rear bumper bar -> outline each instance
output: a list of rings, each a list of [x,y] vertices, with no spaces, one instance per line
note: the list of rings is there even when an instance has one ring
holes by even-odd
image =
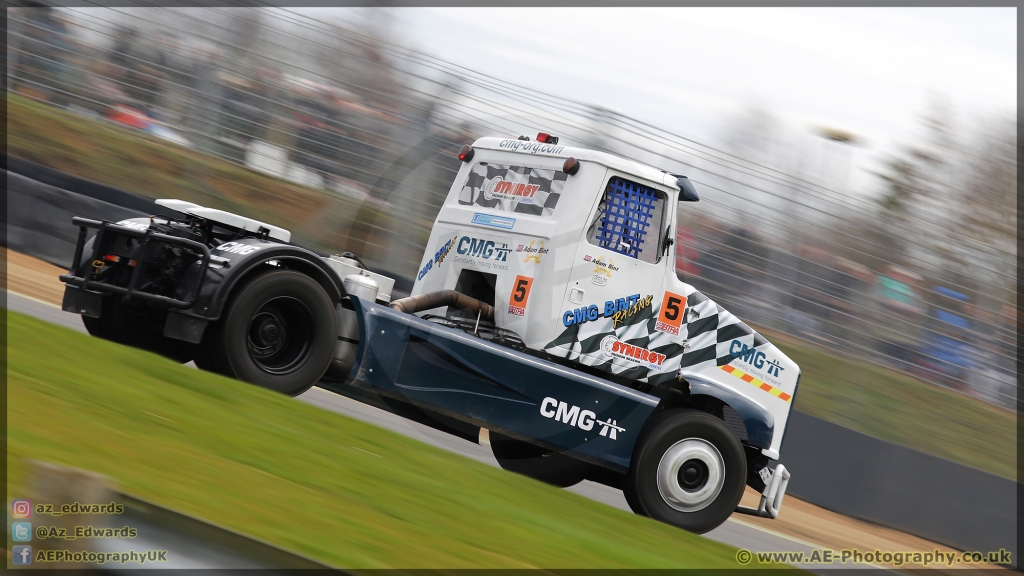
[[[92,262],[102,257],[103,239],[106,234],[113,233],[130,236],[141,239],[139,250],[140,255],[149,254],[153,245],[162,243],[186,247],[202,254],[199,270],[205,270],[209,263],[211,255],[207,246],[195,241],[154,232],[149,228],[144,231],[123,227],[111,222],[74,217],[71,222],[80,229],[72,264],[75,268],[59,277],[62,282],[90,293],[105,295],[120,295],[127,299],[134,298],[160,304],[170,308],[186,309],[192,306],[195,302],[204,278],[204,274],[197,275],[193,285],[183,300],[144,292],[138,289],[146,265],[140,257],[132,273],[128,286],[123,287],[92,280],[87,272],[81,274],[77,267],[81,264],[89,228],[99,229],[92,247],[92,253],[86,262]]]

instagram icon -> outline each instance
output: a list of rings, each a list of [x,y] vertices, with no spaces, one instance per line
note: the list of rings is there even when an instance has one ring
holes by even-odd
[[[11,513],[13,518],[27,518],[31,517],[32,508],[30,500],[14,500],[12,503],[12,511]]]

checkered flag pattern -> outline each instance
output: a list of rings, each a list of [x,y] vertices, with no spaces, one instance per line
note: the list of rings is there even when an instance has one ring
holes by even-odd
[[[595,239],[599,246],[634,258],[638,257],[650,224],[657,196],[653,189],[615,176],[609,181],[603,201],[603,211]]]
[[[710,367],[722,366],[733,360],[729,353],[731,342],[736,338],[749,347],[759,347],[769,344],[766,340],[733,315],[699,292],[693,291],[687,298],[687,322],[683,323],[678,336],[656,330],[658,311],[651,306],[641,311],[613,330],[610,320],[576,324],[567,328],[544,349],[551,354],[632,380],[639,388],[644,389],[676,378],[678,369],[691,373]],[[601,351],[601,340],[613,333],[620,341],[666,355],[660,371],[653,371],[646,367],[614,360],[603,355]]]
[[[737,340],[749,347],[757,348],[767,345],[767,341],[732,314],[699,292],[696,291],[687,296],[687,321],[683,326],[688,346],[679,366],[685,372],[696,372],[708,367],[724,366],[734,359],[729,353],[732,341]],[[680,335],[684,335],[681,328]]]
[[[458,201],[460,205],[474,205],[500,211],[542,216],[552,215],[565,185],[568,175],[561,171],[537,169],[521,166],[510,166],[480,163],[473,166],[466,183],[460,193]]]

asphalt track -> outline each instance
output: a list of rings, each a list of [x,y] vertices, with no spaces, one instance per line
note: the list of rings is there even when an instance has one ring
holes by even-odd
[[[296,398],[312,405],[372,424],[496,467],[498,466],[488,446],[472,443],[319,388],[314,388]],[[800,540],[744,522],[735,515],[720,527],[703,535],[710,539],[754,552],[802,551],[807,554],[828,547]],[[86,331],[79,315],[64,312],[56,305],[7,291],[6,304],[8,309],[82,332]],[[621,491],[596,483],[585,481],[567,490],[604,504],[630,511]],[[794,565],[814,572],[837,568],[879,568],[879,566],[847,563],[842,565],[838,561],[830,565]]]

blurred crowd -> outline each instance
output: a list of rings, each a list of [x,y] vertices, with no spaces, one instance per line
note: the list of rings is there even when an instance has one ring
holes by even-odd
[[[128,22],[96,22],[75,18],[51,8],[16,8],[8,54],[8,89],[77,113],[139,129],[188,147],[291,180],[363,196],[394,157],[394,142],[432,129],[427,100],[409,102],[413,95],[406,91],[403,102],[393,97],[370,98],[312,74],[291,73],[287,66],[241,65],[218,40],[147,24],[148,33]],[[392,91],[402,91],[402,86],[392,85]]]
[[[304,62],[332,62],[336,67],[314,73],[313,64],[287,65],[284,57],[252,56],[261,45],[239,50],[238,43],[257,34],[249,31],[230,40],[145,18],[106,20],[91,14],[23,7],[9,12],[7,90],[88,117],[132,128],[258,171],[386,208],[394,217],[389,227],[368,241],[380,245],[374,258],[386,268],[413,275],[431,223],[457,168],[449,154],[475,135],[494,132],[493,126],[468,120],[467,104],[444,89],[431,91],[397,75],[397,64],[387,62],[384,48],[360,36],[349,44],[339,29],[335,51],[326,57],[310,54]],[[772,241],[754,229],[701,214],[678,232],[678,274],[754,324],[778,330],[839,353],[860,358],[1006,406],[1015,402],[1016,308],[1009,303],[973,302],[963,289],[936,280],[935,275],[890,264],[866,266],[816,244]],[[299,35],[283,39],[285,44],[302,44]]]
[[[984,309],[954,287],[931,283],[920,273],[887,263],[875,270],[810,244],[799,244],[791,251],[779,249],[753,231],[707,218],[692,229],[680,227],[677,245],[677,273],[685,280],[721,300],[725,306],[749,322],[801,338],[840,353],[856,357],[970,394],[986,401],[1012,407],[1016,386],[1016,307],[1003,303],[994,310]]]

